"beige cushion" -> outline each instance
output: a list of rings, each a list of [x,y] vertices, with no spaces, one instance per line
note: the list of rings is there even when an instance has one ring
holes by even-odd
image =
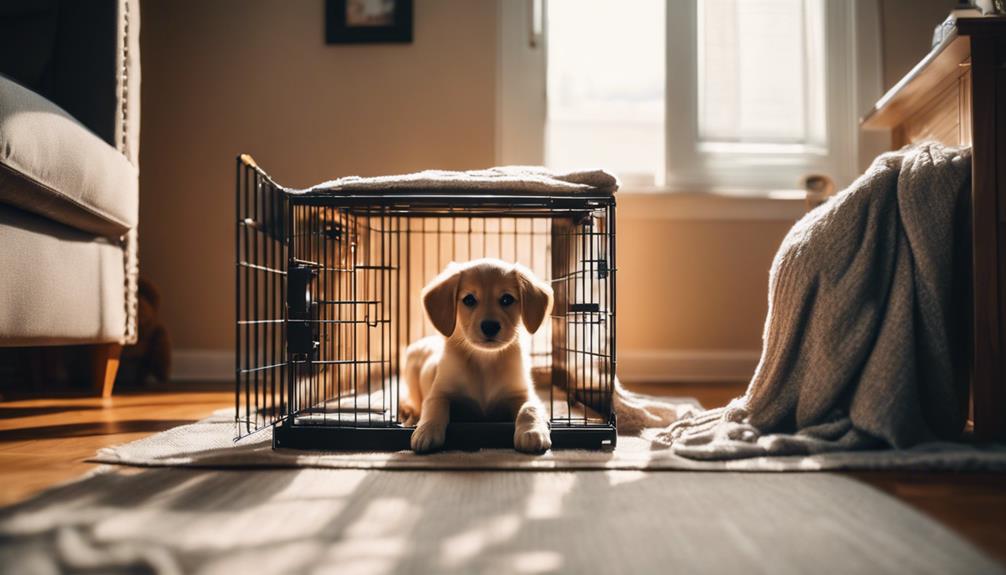
[[[10,207],[0,206],[0,340],[0,346],[7,346],[115,342],[124,338],[126,315],[124,281],[123,248],[117,241],[100,238],[42,217]]]
[[[138,183],[137,168],[122,154],[79,123],[63,110],[39,95],[6,78],[0,77],[0,202],[19,207],[84,231],[109,237],[120,237],[138,223]]]

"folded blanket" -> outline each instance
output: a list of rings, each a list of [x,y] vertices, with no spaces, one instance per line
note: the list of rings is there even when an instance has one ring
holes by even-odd
[[[326,182],[304,190],[291,190],[292,193],[419,192],[423,191],[480,193],[491,194],[594,194],[611,195],[618,189],[618,181],[614,176],[602,170],[563,172],[553,172],[539,166],[506,166],[480,170],[460,171],[428,170],[411,174],[371,177],[349,176]]]
[[[926,144],[879,156],[867,172],[836,198],[808,213],[786,236],[772,265],[769,281],[769,312],[764,331],[762,357],[746,393],[726,407],[703,412],[672,423],[661,436],[679,454],[698,459],[724,459],[768,455],[801,454],[880,447],[904,448],[925,441],[958,438],[966,419],[967,381],[955,377],[953,343],[962,337],[960,317],[968,310],[953,308],[954,279],[964,277],[961,261],[954,261],[955,223],[963,204],[958,201],[969,185],[971,151]]]

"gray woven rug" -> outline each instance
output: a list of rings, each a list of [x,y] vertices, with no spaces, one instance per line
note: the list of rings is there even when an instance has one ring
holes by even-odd
[[[418,456],[410,452],[309,452],[271,449],[271,430],[263,431],[237,442],[233,441],[235,430],[232,410],[222,410],[204,421],[171,429],[131,443],[101,450],[92,461],[106,463],[142,466],[220,468],[243,467],[307,467],[352,469],[505,470],[578,470],[601,469],[646,470],[773,471],[868,470],[1006,470],[1006,445],[978,447],[964,444],[940,443],[921,445],[909,450],[885,450],[833,453],[808,456],[765,457],[713,462],[691,460],[676,455],[664,445],[648,440],[649,433],[639,437],[620,436],[617,448],[612,451],[555,450],[539,456],[522,454],[511,450],[488,449],[475,452],[447,452]]]
[[[997,574],[1004,570],[979,549],[921,513],[857,480],[833,474],[663,473],[628,471],[533,473],[437,472],[397,472],[333,469],[206,470],[157,468],[134,472],[107,465],[101,472],[0,512],[0,572],[22,575],[61,573],[155,573],[164,574],[343,573],[379,575],[397,573],[577,573],[870,574]]]

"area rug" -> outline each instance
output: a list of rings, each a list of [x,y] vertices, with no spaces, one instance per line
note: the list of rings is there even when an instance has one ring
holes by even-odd
[[[805,456],[761,457],[727,461],[696,461],[676,455],[664,445],[651,439],[659,430],[644,432],[642,436],[620,436],[615,450],[608,451],[553,450],[541,455],[527,455],[510,450],[486,449],[474,452],[451,451],[419,456],[409,452],[310,452],[271,448],[271,430],[267,429],[236,442],[233,410],[221,410],[205,420],[171,429],[134,442],[101,450],[91,461],[103,463],[152,467],[182,467],[215,468],[297,467],[406,470],[580,470],[603,469],[640,470],[775,471],[866,470],[1006,470],[1006,445],[979,446],[951,443],[930,443],[906,450],[882,450],[833,453]]]
[[[0,512],[0,572],[20,574],[85,573],[233,574],[238,573],[354,573],[376,575],[396,573],[554,573],[871,574],[996,574],[1005,572],[988,555],[920,512],[857,480],[833,474],[661,473],[629,471],[531,473],[398,472],[331,469],[212,470],[159,468],[133,472],[105,465],[106,470]]]

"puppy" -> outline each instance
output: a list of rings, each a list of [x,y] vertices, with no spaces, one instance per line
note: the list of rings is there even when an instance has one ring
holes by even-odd
[[[530,367],[530,334],[538,330],[552,307],[553,295],[551,288],[523,266],[492,259],[481,259],[463,264],[452,263],[422,291],[423,305],[433,325],[443,335],[428,337],[414,343],[406,350],[405,375],[409,397],[400,402],[405,425],[417,425],[411,437],[411,448],[419,454],[443,447],[452,405],[456,411],[467,410],[483,421],[495,415],[515,420],[514,446],[518,451],[539,453],[551,448],[550,433],[544,408],[534,391]]]

